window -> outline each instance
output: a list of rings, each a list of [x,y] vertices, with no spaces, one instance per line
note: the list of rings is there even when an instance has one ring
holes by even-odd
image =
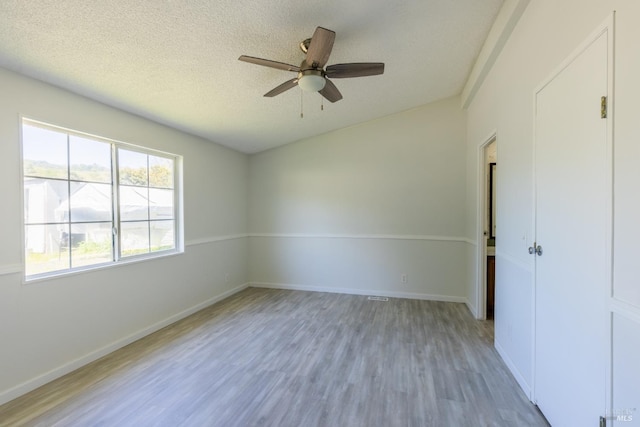
[[[22,141],[24,190],[25,276],[29,279],[114,263],[124,260],[161,255],[176,252],[178,247],[178,238],[176,169],[179,157],[70,131],[24,119],[22,125]]]

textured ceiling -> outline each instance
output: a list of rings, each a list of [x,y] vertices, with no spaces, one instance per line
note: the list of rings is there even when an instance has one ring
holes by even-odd
[[[1,0],[0,5],[0,66],[41,80],[247,153],[256,152],[408,109],[460,93],[503,1],[499,0],[273,0],[259,1],[237,0],[122,0],[98,1],[74,0]],[[321,95],[303,93],[304,119],[300,119],[301,91],[296,87],[274,98],[266,98],[262,95],[296,74],[237,61],[244,54],[298,65],[305,57],[298,47],[299,42],[311,36],[318,25],[336,31],[336,39],[328,65],[349,62],[385,62],[385,73],[380,76],[333,80],[345,98],[334,104],[324,101],[324,111],[320,111]]]

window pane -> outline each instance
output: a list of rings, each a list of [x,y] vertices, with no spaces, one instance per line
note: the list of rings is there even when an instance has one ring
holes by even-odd
[[[149,189],[149,209],[150,219],[173,219],[173,212],[174,214],[173,203],[174,194],[173,190],[153,189]]]
[[[148,188],[120,186],[120,217],[122,221],[141,220],[147,220],[149,212]]]
[[[175,248],[174,229],[174,221],[151,221],[150,226],[150,236],[151,240],[150,247],[151,252],[173,249]]]
[[[145,221],[139,222],[129,222],[121,223],[120,233],[121,251],[121,256],[125,257],[149,252],[149,222]]]
[[[118,149],[119,180],[120,184],[141,186],[148,186],[148,172],[147,155],[142,153],[122,149]]]
[[[25,224],[29,224],[63,222],[68,220],[68,181],[33,178],[24,178],[24,204]]]
[[[83,183],[71,182],[71,190],[72,194],[70,199],[71,211],[70,222],[108,221],[112,221],[112,203],[111,184]]]
[[[69,268],[69,240],[68,225],[64,224],[58,225],[27,225],[25,228],[25,267],[27,276],[48,272],[67,269]]]
[[[173,188],[173,172],[174,168],[172,159],[149,155],[149,185],[152,187]]]
[[[22,129],[23,131],[23,160],[24,174],[30,176],[68,179],[67,134],[24,124]]]
[[[75,224],[71,224],[71,232],[72,268],[109,262],[113,261],[112,248],[112,222],[103,222],[105,223]]]
[[[70,170],[71,179],[76,180],[111,183],[111,147],[109,143],[79,137],[71,135],[69,142]]]

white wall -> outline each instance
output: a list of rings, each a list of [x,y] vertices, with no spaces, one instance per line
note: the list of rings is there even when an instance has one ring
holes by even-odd
[[[4,402],[159,327],[238,289],[247,283],[247,196],[248,156],[117,110],[37,81],[0,69],[0,192],[2,196],[0,262],[0,403]],[[186,248],[183,254],[26,284],[22,283],[21,200],[20,151],[19,133],[20,114],[38,120],[101,136],[170,152],[184,156],[184,207]]]
[[[460,108],[460,98],[451,98],[419,108],[323,135],[252,156],[250,160],[250,279],[252,283],[298,288],[464,301],[467,269],[464,264],[469,244],[465,239],[465,113]],[[408,274],[408,283],[401,283],[402,273]]]
[[[530,387],[532,379],[531,345],[532,315],[531,311],[533,260],[527,253],[527,247],[532,244],[533,226],[533,176],[532,172],[533,130],[533,90],[588,36],[616,9],[615,95],[614,116],[615,135],[614,208],[614,298],[611,303],[614,308],[614,337],[620,326],[629,331],[629,320],[635,316],[635,326],[639,329],[640,292],[637,269],[638,255],[637,243],[640,239],[640,199],[637,195],[640,181],[640,129],[637,125],[640,94],[640,60],[637,43],[640,38],[640,3],[635,0],[532,0],[487,78],[468,109],[467,135],[468,147],[467,153],[468,177],[467,217],[468,237],[472,239],[477,235],[475,216],[478,155],[478,148],[495,129],[500,157],[500,178],[498,182],[497,222],[500,226],[496,262],[496,302],[495,323],[496,345],[525,390]],[[640,343],[635,342],[631,352],[627,342],[624,353],[614,345],[614,355],[628,360],[617,362],[629,366],[637,366],[631,361],[640,359]],[[637,379],[638,373],[625,372],[614,369],[614,375],[627,375]],[[476,301],[472,283],[469,300]],[[625,322],[615,321],[616,316],[625,316]],[[621,377],[613,381],[622,384]]]

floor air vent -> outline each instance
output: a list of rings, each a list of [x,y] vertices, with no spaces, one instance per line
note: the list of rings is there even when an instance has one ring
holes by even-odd
[[[373,296],[368,296],[368,300],[377,301],[388,301],[389,299],[387,297]]]

